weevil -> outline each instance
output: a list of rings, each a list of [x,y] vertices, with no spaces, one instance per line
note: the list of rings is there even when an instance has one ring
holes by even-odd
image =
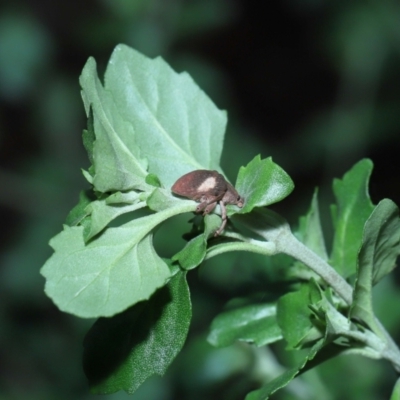
[[[203,212],[203,215],[209,214],[216,206],[219,203],[221,210],[221,215],[222,221],[221,225],[213,236],[218,236],[225,228],[227,221],[226,209],[225,205],[229,204],[236,205],[241,208],[244,203],[244,198],[240,196],[234,187],[230,183],[225,180],[224,176],[215,171],[209,170],[195,170],[180,177],[174,184],[171,189],[173,193],[201,203],[196,207],[196,212]]]

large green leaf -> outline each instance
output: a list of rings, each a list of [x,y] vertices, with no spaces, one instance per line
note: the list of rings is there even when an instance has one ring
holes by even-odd
[[[276,304],[251,304],[221,313],[213,320],[208,337],[208,341],[213,345],[217,347],[229,346],[238,340],[254,343],[258,346],[269,344],[282,339],[282,335],[276,319]]]
[[[60,309],[82,317],[92,318],[102,316],[111,316],[142,300],[148,299],[156,289],[164,285],[170,276],[170,271],[168,267],[158,256],[154,250],[150,233],[156,226],[169,217],[181,213],[191,211],[193,207],[191,202],[184,203],[149,216],[136,219],[116,228],[108,228],[99,236],[88,243],[84,242],[84,230],[83,226],[75,227],[65,226],[63,231],[51,240],[50,244],[55,251],[40,271],[46,279],[45,291]]]
[[[92,392],[99,394],[113,393],[119,390],[124,390],[131,394],[148,378],[153,375],[163,375],[170,364],[180,351],[186,339],[191,319],[191,308],[190,295],[184,273],[180,272],[172,278],[168,285],[155,293],[149,301],[142,302],[111,318],[102,318],[97,321],[88,333],[84,342],[84,369],[89,381]]]
[[[354,293],[354,301],[351,308],[350,317],[360,319],[366,323],[372,328],[376,326],[372,304],[372,286],[395,267],[396,260],[400,253],[400,226],[399,211],[396,205],[390,199],[383,199],[376,207],[367,221],[364,229],[362,246],[358,258],[357,278]]]
[[[93,124],[96,138],[93,148],[93,155],[95,175],[93,182],[96,189],[101,192],[133,189],[148,190],[144,181],[147,171],[158,176],[165,187],[170,187],[181,175],[196,169],[219,169],[219,165],[226,122],[226,113],[217,109],[213,103],[186,73],[176,74],[162,58],[151,59],[124,45],[118,45],[113,52],[107,67],[103,86],[97,76],[95,59],[90,58],[84,67],[80,80],[87,115],[93,114]]]
[[[374,208],[368,193],[368,184],[373,165],[370,160],[366,159],[359,162],[349,171],[344,176],[342,180],[334,179],[333,188],[336,199],[336,205],[332,206],[333,217],[334,221],[335,233],[331,258],[331,264],[342,276],[346,278],[354,274],[356,270],[357,257],[361,244],[364,225]]]

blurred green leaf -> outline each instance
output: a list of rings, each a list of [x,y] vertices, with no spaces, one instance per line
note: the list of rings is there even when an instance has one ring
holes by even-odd
[[[352,169],[345,174],[342,180],[334,179],[333,188],[337,204],[332,206],[332,212],[335,229],[335,233],[330,263],[342,276],[346,278],[354,274],[356,270],[357,257],[361,244],[364,225],[374,208],[368,193],[368,184],[373,165],[369,159],[364,159],[356,164]]]
[[[149,301],[142,302],[111,318],[100,318],[93,326],[84,339],[84,369],[89,381],[92,392],[98,394],[112,393],[123,389],[132,395],[142,383],[152,375],[163,375],[168,367],[180,351],[186,339],[191,319],[191,306],[189,289],[186,282],[185,273],[180,272],[172,278],[166,286],[155,293]]]
[[[239,213],[249,213],[253,208],[266,206],[278,202],[290,194],[294,187],[293,181],[291,179],[283,169],[273,162],[271,157],[266,159],[261,159],[261,155],[258,155],[244,167],[240,168],[235,186],[239,194],[245,198],[245,202],[243,207]]]
[[[32,91],[35,87],[39,72],[43,72],[51,59],[52,45],[52,39],[43,28],[43,24],[37,20],[28,16],[24,13],[6,13],[3,8],[0,18],[0,96],[9,100],[18,100],[24,97]]]
[[[291,368],[281,375],[271,381],[260,389],[251,392],[246,396],[245,400],[266,400],[274,393],[278,390],[284,387],[297,376],[306,365],[308,361],[313,359],[318,352],[322,348],[324,340],[320,340],[310,349],[307,355],[298,362],[297,366]]]
[[[393,389],[393,391],[391,395],[390,400],[400,400],[400,378],[398,379],[397,379],[396,383]]]
[[[368,324],[373,329],[376,325],[373,311],[372,300],[372,286],[392,270],[396,264],[396,260],[400,253],[400,223],[398,207],[389,199],[383,199],[375,208],[365,225],[363,235],[362,246],[358,256],[358,261],[357,276],[354,293],[354,300],[350,312],[350,316],[361,320]]]
[[[232,310],[226,311],[220,314],[213,320],[208,337],[208,342],[217,347],[223,347],[233,344],[236,340],[254,343],[258,346],[261,346],[275,342],[283,338],[276,319],[276,304],[252,304]]]

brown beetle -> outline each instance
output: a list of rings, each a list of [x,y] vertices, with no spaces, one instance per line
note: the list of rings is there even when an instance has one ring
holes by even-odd
[[[172,186],[171,191],[176,194],[196,201],[200,203],[196,208],[196,212],[203,212],[203,215],[209,214],[215,208],[218,202],[220,204],[222,221],[221,225],[213,236],[218,236],[225,228],[227,221],[226,209],[225,205],[228,204],[236,205],[241,208],[244,203],[244,199],[239,195],[234,187],[230,183],[225,180],[224,176],[215,171],[207,170],[195,170],[180,177]]]

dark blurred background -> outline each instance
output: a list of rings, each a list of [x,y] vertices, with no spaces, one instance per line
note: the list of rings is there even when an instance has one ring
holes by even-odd
[[[78,80],[81,69],[89,56],[94,56],[102,72],[115,45],[125,43],[152,57],[161,55],[178,71],[188,71],[219,107],[228,110],[229,118],[222,164],[229,178],[234,181],[239,167],[259,153],[264,157],[270,156],[291,175],[296,185],[295,193],[274,208],[295,225],[300,214],[306,212],[315,186],[319,186],[324,227],[329,231],[329,204],[333,199],[330,189],[333,177],[339,177],[361,158],[370,157],[376,166],[370,184],[374,203],[387,196],[400,204],[399,173],[400,121],[400,4],[394,0],[384,0],[372,2],[337,0],[279,0],[275,2],[240,0],[90,0],[83,2],[57,2],[46,0],[3,0],[0,7],[0,193],[1,242],[0,269],[0,399],[91,399],[81,367],[82,339],[92,322],[60,313],[43,292],[44,280],[39,274],[40,267],[51,254],[47,241],[61,230],[65,216],[77,201],[79,191],[87,186],[79,168],[88,168],[88,162],[81,141],[81,132],[86,124]],[[152,379],[134,395],[134,399],[241,399],[253,386],[245,378],[256,357],[249,347],[241,345],[215,350],[204,341],[210,321],[221,310],[225,300],[235,295],[254,278],[253,270],[264,263],[260,258],[235,254],[222,257],[192,273],[194,321],[185,349],[165,377]],[[365,360],[354,356],[339,358],[306,375],[289,390],[275,396],[281,399],[387,399],[396,376],[385,362]],[[393,276],[385,279],[376,289],[375,310],[396,340],[400,338],[399,279]],[[168,230],[186,222],[186,218],[172,222],[159,233],[160,252],[170,252],[182,244],[171,243]],[[265,360],[270,360],[271,377],[287,360],[277,345],[274,354],[261,350]],[[102,398],[117,399],[129,398],[124,392]]]

